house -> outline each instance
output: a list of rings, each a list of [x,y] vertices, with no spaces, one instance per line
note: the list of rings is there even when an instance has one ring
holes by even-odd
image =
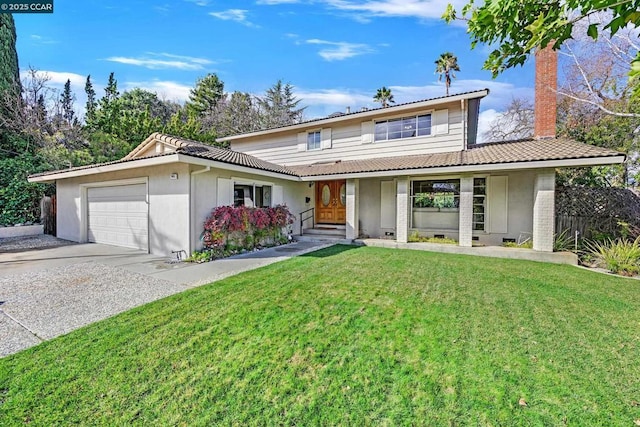
[[[480,100],[490,93],[485,89],[388,107],[338,114],[293,125],[224,138],[231,149],[218,148],[172,136],[154,133],[120,161],[45,173],[29,177],[32,182],[56,182],[58,206],[57,231],[60,238],[81,242],[97,242],[140,249],[156,254],[168,254],[177,250],[191,251],[199,247],[203,221],[213,207],[227,205],[268,206],[285,203],[299,219],[293,226],[294,235],[319,224],[338,228],[348,240],[364,236],[407,242],[411,231],[454,238],[460,246],[472,246],[473,240],[485,245],[500,245],[506,239],[516,239],[523,234],[532,236],[534,251],[553,250],[555,168],[623,163],[624,154],[555,137],[555,55],[540,55],[537,62],[536,103],[536,139],[484,144],[476,143]]]

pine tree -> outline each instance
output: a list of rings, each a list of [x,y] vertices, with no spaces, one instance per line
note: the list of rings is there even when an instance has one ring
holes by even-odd
[[[91,77],[92,76],[88,75],[86,80],[85,87],[85,92],[87,97],[86,106],[86,116],[85,120],[88,125],[91,125],[94,121],[96,112],[97,104],[96,97],[95,99],[96,94],[91,81]]]
[[[69,78],[65,84],[61,99],[62,116],[66,123],[70,126],[73,124],[74,115],[75,115],[74,109],[74,105],[75,97],[71,90],[71,83]]]
[[[195,87],[191,90],[189,98],[186,104],[187,109],[189,113],[199,116],[215,114],[218,104],[224,95],[224,84],[213,72],[197,80]]]
[[[266,91],[264,98],[260,99],[259,102],[262,112],[262,128],[270,128],[284,126],[299,123],[302,119],[305,108],[297,108],[301,100],[297,99],[293,93],[293,86],[288,83],[283,85],[282,80],[278,80],[273,86]]]
[[[96,113],[97,130],[100,130],[106,133],[117,135],[121,119],[120,115],[119,94],[117,87],[117,80],[116,80],[113,72],[111,72],[109,77],[104,96],[100,99]]]

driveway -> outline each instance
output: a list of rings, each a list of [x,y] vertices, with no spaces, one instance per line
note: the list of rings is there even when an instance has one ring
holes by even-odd
[[[98,244],[75,244],[38,250],[0,252],[0,357],[5,356],[138,306],[175,294],[199,285],[328,246],[323,243],[300,242],[273,248],[203,264],[175,263],[164,257],[146,254],[135,250]]]

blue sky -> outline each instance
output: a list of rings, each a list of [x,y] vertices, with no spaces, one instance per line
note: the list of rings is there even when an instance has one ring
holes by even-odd
[[[450,51],[457,55],[461,69],[451,88],[452,93],[489,87],[492,93],[481,102],[485,123],[505,106],[513,96],[531,97],[533,93],[533,64],[507,72],[495,80],[481,66],[489,50],[482,45],[471,51],[469,38],[463,25],[446,25],[440,18],[449,0],[266,0],[225,2],[209,0],[175,0],[155,2],[136,1],[54,0],[54,14],[16,14],[17,46],[21,70],[31,66],[48,74],[52,84],[61,87],[69,77],[77,98],[77,109],[82,113],[84,79],[90,73],[100,95],[110,72],[114,71],[121,91],[136,86],[154,91],[166,99],[184,101],[197,78],[213,71],[224,81],[226,91],[243,91],[259,95],[279,79],[292,84],[298,97],[307,108],[306,118],[313,118],[344,110],[348,105],[353,110],[377,105],[371,100],[376,89],[383,86],[391,87],[397,103],[444,95],[445,89],[434,73],[434,61],[443,52]]]

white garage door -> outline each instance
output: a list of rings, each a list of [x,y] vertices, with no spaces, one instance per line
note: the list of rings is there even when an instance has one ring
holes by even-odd
[[[87,233],[88,241],[143,250],[148,251],[148,209],[146,201],[146,184],[134,184],[103,187],[87,188],[88,208],[88,226]]]

